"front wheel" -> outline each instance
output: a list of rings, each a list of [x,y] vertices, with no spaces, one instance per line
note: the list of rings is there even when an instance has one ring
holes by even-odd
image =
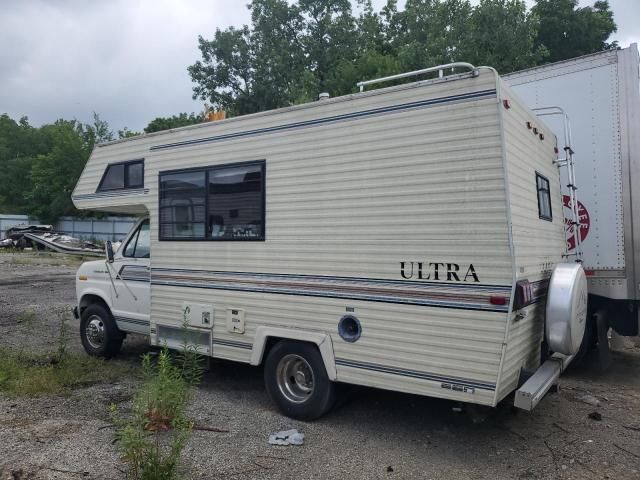
[[[122,333],[118,328],[110,312],[103,306],[99,304],[92,304],[81,313],[80,333],[83,346],[86,352],[90,355],[106,358],[110,358],[116,355],[120,350],[124,337]]]
[[[271,399],[282,413],[289,417],[301,420],[311,420],[319,418],[331,408],[335,400],[335,384],[329,380],[321,355],[316,346],[308,343],[289,341],[281,341],[272,348],[268,355],[265,363],[264,376],[266,389]]]

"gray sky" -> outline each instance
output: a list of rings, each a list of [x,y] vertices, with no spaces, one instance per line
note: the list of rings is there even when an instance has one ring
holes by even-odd
[[[203,102],[191,100],[192,85],[185,67],[198,60],[197,36],[212,37],[216,27],[223,28],[250,22],[245,0],[120,0],[102,1],[60,0],[0,0],[0,113],[7,113],[15,119],[27,114],[32,124],[39,125],[61,117],[89,122],[94,110],[116,130],[126,126],[139,131],[154,117],[202,110]],[[610,0],[619,31],[612,37],[625,47],[634,42],[640,42],[640,0]],[[387,0],[373,0],[378,8]],[[580,0],[581,5],[593,4],[593,1]]]

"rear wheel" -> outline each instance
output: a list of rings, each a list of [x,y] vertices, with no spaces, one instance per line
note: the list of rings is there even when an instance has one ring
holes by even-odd
[[[120,350],[124,337],[123,333],[119,330],[110,312],[103,306],[99,304],[92,304],[81,313],[80,333],[83,346],[86,352],[91,355],[106,358],[110,358],[116,355]]]
[[[586,319],[584,336],[581,343],[578,351],[575,355],[571,365],[580,365],[585,359],[587,355],[595,346],[598,340],[596,323],[597,315],[602,315],[605,313],[601,311],[595,312],[589,311]]]
[[[268,355],[265,363],[264,376],[266,389],[271,399],[282,413],[289,417],[302,420],[312,420],[321,416],[331,408],[335,400],[335,384],[329,380],[321,355],[316,346],[308,343],[289,341],[281,341],[272,348]]]

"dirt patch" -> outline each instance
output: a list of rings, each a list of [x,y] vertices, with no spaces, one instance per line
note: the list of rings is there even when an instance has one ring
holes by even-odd
[[[608,372],[598,372],[593,363],[564,374],[560,391],[545,398],[533,413],[514,413],[506,402],[476,425],[468,414],[454,412],[452,402],[372,389],[344,387],[339,407],[322,419],[308,424],[283,417],[274,409],[263,388],[261,368],[215,360],[188,408],[189,414],[198,427],[222,427],[229,432],[194,430],[183,455],[182,470],[185,478],[294,479],[486,479],[640,479],[640,350],[634,346],[613,355],[613,364]],[[69,395],[19,399],[0,396],[0,479],[120,479],[124,476],[107,409],[113,403],[126,410],[136,385],[136,379],[123,378],[114,383],[102,383],[75,389]],[[74,281],[75,266],[12,263],[0,257],[0,345],[38,350],[55,348],[57,328],[55,319],[50,316],[53,307],[71,305],[75,302]],[[298,447],[275,447],[267,445],[268,434],[293,427],[305,433],[305,445]],[[125,343],[121,361],[138,363],[140,353],[146,350],[146,338],[130,336]],[[81,351],[76,320],[69,319],[70,350]],[[26,309],[35,312],[27,329],[17,321]],[[581,400],[586,394],[598,400],[596,405]],[[600,421],[588,416],[594,412],[600,413]]]

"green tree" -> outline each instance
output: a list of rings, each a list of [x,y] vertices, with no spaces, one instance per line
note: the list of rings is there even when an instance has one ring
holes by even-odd
[[[596,1],[593,7],[577,8],[578,0],[537,0],[531,12],[538,17],[540,21],[535,42],[536,46],[546,48],[549,54],[545,61],[554,62],[617,47],[617,42],[607,43],[608,38],[618,29],[607,1]]]
[[[96,130],[94,126],[87,126],[75,121],[58,120],[53,124],[41,127],[41,134],[47,139],[51,146],[48,152],[36,156],[31,167],[31,189],[27,196],[29,207],[28,213],[47,223],[54,223],[60,216],[73,214],[77,212],[71,201],[71,194],[97,139],[105,134],[104,130]],[[98,128],[104,128],[104,124],[98,123]]]
[[[199,36],[199,48],[203,58],[187,68],[194,84],[192,96],[208,101],[232,115],[245,114],[314,100],[320,92],[326,91],[335,96],[354,92],[357,81],[458,61],[495,66],[501,74],[533,66],[545,60],[549,47],[537,41],[540,24],[537,14],[527,11],[524,0],[482,0],[474,7],[469,0],[407,0],[403,10],[398,9],[396,0],[389,0],[380,12],[375,11],[370,0],[356,0],[356,16],[349,0],[300,0],[291,3],[285,0],[254,0],[248,6],[251,12],[251,25],[217,30],[212,41]],[[539,0],[551,2],[575,0]]]
[[[233,114],[239,114],[248,113],[253,110],[246,105],[251,102],[254,79],[253,57],[250,42],[250,34],[247,26],[243,26],[240,30],[233,27],[224,30],[216,29],[214,40],[207,40],[199,36],[198,41],[203,60],[199,60],[188,68],[192,81],[196,84],[193,88],[193,99],[199,98],[210,101],[215,108],[223,109]],[[153,122],[144,130],[149,133],[148,128],[152,127]]]
[[[144,129],[144,133],[149,133],[176,128],[201,123],[205,120],[202,114],[189,113],[191,114],[181,113],[170,117],[158,117],[151,121]]]
[[[47,151],[49,147],[48,142],[40,135],[38,130],[30,125],[27,118],[23,117],[17,122],[4,113],[0,118],[0,209],[6,213],[27,213],[28,208],[25,194],[31,190],[30,173],[33,159],[36,155]]]
[[[356,91],[355,85],[358,81],[391,75],[399,72],[401,68],[395,48],[387,39],[388,31],[385,17],[374,10],[370,0],[358,0],[358,6],[361,11],[355,22],[355,30],[353,35],[355,39],[352,54],[339,59],[336,65],[327,74],[329,82],[329,92],[335,95],[343,94]],[[309,94],[310,99],[314,98]]]
[[[199,36],[199,48],[203,58],[187,69],[195,85],[193,89],[194,97],[209,101],[214,107],[224,109],[231,115],[245,114],[312,100],[321,91],[336,92],[343,81],[333,75],[340,65],[355,59],[356,33],[355,20],[351,12],[351,3],[347,0],[301,0],[296,4],[290,4],[284,0],[255,0],[248,5],[251,11],[252,25],[240,28],[230,27],[224,30],[217,30],[212,41]]]
[[[414,70],[459,60],[460,52],[468,38],[469,25],[472,8],[468,0],[407,0],[404,11],[397,11],[395,2],[390,2],[385,13],[388,19],[390,35],[390,40],[394,46],[401,64],[405,70]]]
[[[71,193],[93,148],[96,143],[114,140],[114,135],[107,123],[94,113],[92,124],[83,124],[75,120],[70,121],[62,120],[36,128],[30,125],[27,118],[23,117],[17,123],[6,114],[0,116],[0,209],[6,212],[30,215],[48,223],[53,223],[62,215],[87,215],[87,213],[77,211],[71,201]],[[125,127],[122,131],[127,135],[134,133]]]
[[[482,0],[473,10],[469,20],[469,36],[465,45],[461,48],[460,56],[477,65],[486,65],[495,67],[500,74],[504,74],[530,67],[542,62],[548,54],[547,50],[541,45],[535,46],[536,33],[539,26],[538,18],[527,10],[523,0]]]
[[[141,132],[138,132],[130,130],[129,128],[125,126],[125,127],[117,132],[118,134],[118,139],[124,139],[141,135]]]
[[[352,14],[350,0],[299,0],[298,4],[303,20],[300,41],[302,46],[304,71],[309,72],[305,86],[303,100],[311,100],[317,98],[317,94],[321,92],[328,92],[334,94],[344,93],[343,84],[340,77],[333,74],[343,65],[356,59],[357,36],[356,21]]]
[[[101,143],[114,140],[114,134],[106,121],[102,120],[96,112],[93,112],[93,125],[85,127],[78,123],[76,123],[82,133],[91,137],[86,139],[93,143]]]
[[[306,96],[306,84],[309,77],[305,72],[304,53],[301,35],[304,30],[304,21],[302,13],[296,4],[291,5],[285,0],[255,0],[248,6],[251,10],[252,26],[250,36],[251,63],[249,67],[251,74],[249,96],[243,98],[242,111],[253,112],[289,105]]]

